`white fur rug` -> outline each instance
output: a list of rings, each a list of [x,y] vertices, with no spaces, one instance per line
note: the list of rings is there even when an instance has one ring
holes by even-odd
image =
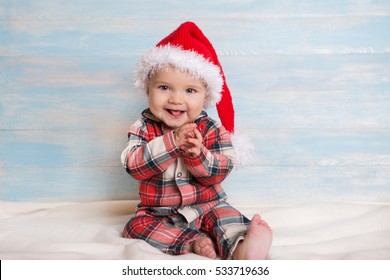
[[[162,253],[142,241],[121,238],[121,232],[130,215],[134,212],[137,201],[108,201],[73,203],[21,203],[0,201],[0,259],[139,259],[203,259],[202,257],[192,254],[180,256],[171,256]],[[312,203],[292,205],[283,204],[247,205],[238,202],[232,204],[249,217],[258,211],[274,230],[274,242],[269,255],[269,259],[354,259],[390,259],[390,203],[367,204],[363,203]]]

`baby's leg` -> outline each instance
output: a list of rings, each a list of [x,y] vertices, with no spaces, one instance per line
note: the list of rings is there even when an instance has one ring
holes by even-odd
[[[208,258],[215,259],[217,256],[216,252],[215,247],[211,239],[207,237],[200,237],[192,242],[190,245],[189,251],[194,253]]]
[[[266,222],[257,214],[253,216],[250,226],[246,235],[244,239],[238,244],[236,249],[233,254],[233,259],[240,260],[261,260],[266,258],[271,246],[272,242],[272,231]]]
[[[203,215],[201,219],[201,224],[200,228],[203,233],[215,241],[216,248],[215,249],[218,255],[222,260],[227,259],[231,259],[233,254],[233,250],[236,246],[237,237],[245,235],[249,228],[250,220],[244,216],[236,209],[231,206],[227,203],[223,202]]]
[[[185,254],[189,252],[190,248],[189,244],[195,240],[202,238],[204,236],[199,231],[189,228],[185,228],[173,225],[171,220],[163,217],[158,217],[145,213],[145,211],[139,211],[127,224],[123,232],[123,237],[127,238],[140,239],[144,240],[153,246],[159,249],[163,252],[176,255]],[[195,246],[197,251],[200,245],[204,246],[202,242],[197,246]]]

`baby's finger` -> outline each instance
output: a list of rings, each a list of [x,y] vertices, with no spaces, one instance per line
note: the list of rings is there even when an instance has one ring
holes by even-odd
[[[194,132],[192,131],[190,131],[185,134],[186,138],[194,138],[195,136]]]
[[[202,144],[202,141],[201,141],[197,138],[190,138],[186,139],[188,144],[190,145],[188,146],[192,146],[197,147],[199,148]]]
[[[194,123],[188,123],[184,124],[181,128],[183,129],[187,129],[194,130],[192,129],[196,128],[196,124]]]
[[[199,140],[202,141],[203,139],[203,138],[200,132],[196,127],[193,131],[194,133],[194,137]]]
[[[191,157],[192,157],[196,156],[200,154],[200,148],[198,147],[192,147],[188,149],[187,152]]]
[[[191,128],[185,127],[183,126],[181,127],[175,131],[175,133],[182,137],[185,137],[186,138],[188,133],[193,131],[193,129]]]

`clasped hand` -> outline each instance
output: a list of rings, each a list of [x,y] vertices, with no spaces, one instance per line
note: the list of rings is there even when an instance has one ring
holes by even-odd
[[[197,128],[196,124],[192,123],[187,123],[181,127],[176,130],[174,134],[174,138],[177,146],[187,155],[192,156],[198,156],[200,155],[203,139],[201,134]]]

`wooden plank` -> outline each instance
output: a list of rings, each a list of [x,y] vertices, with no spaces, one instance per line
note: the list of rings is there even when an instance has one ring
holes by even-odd
[[[56,56],[28,56],[22,57],[4,56],[0,56],[0,69],[7,70],[0,72],[0,78],[1,86],[0,93],[4,93],[13,92],[26,94],[45,93],[49,92],[66,94],[70,91],[74,90],[79,91],[87,91],[92,94],[110,91],[120,92],[127,91],[133,83],[133,70],[141,56],[129,56],[125,57],[105,56],[96,57],[70,56],[66,57]]]
[[[282,18],[248,19],[243,18],[228,20],[201,20],[197,22],[213,44],[218,53],[231,55],[242,54],[332,54],[359,53],[388,53],[389,49],[390,38],[386,27],[390,25],[390,15],[384,16],[370,16],[319,18]],[[131,19],[111,20],[94,20],[82,21],[70,20],[65,22],[61,20],[47,20],[7,21],[7,28],[3,32],[0,44],[0,53],[9,56],[80,56],[113,55],[125,56],[131,54],[140,54],[152,47],[182,22],[175,19],[158,20],[144,19],[135,20]]]
[[[261,168],[265,166],[366,166],[390,166],[390,129],[382,130],[355,130],[289,129],[253,129],[247,132],[256,148],[252,160],[249,164]],[[34,167],[120,167],[120,155],[127,141],[127,130],[68,130],[20,131],[0,131],[0,158],[2,167],[18,167],[22,169]]]
[[[287,55],[221,56],[221,62],[230,86],[237,90],[269,92],[278,91],[292,91],[357,90],[362,89],[367,90],[373,87],[379,90],[387,89],[390,82],[390,54],[317,55]],[[1,57],[0,67],[7,70],[0,73],[1,93],[13,92],[27,94],[41,93],[51,91],[65,94],[71,90],[83,91],[87,90],[91,93],[113,91],[126,92],[131,89],[133,82],[133,71],[142,55],[130,55],[125,57],[108,56],[94,57],[47,57],[43,56],[23,57]]]
[[[122,199],[137,199],[137,182],[128,175],[123,168],[119,167],[46,167],[16,168],[0,167],[0,187],[0,200],[23,201],[88,201],[99,200]]]
[[[183,1],[167,0],[163,3],[152,1],[130,1],[126,0],[108,1],[100,1],[98,6],[94,0],[85,0],[81,3],[75,0],[52,1],[48,0],[41,0],[32,2],[28,1],[22,5],[17,1],[8,1],[2,5],[0,12],[0,18],[16,20],[32,20],[36,19],[57,20],[82,20],[99,19],[112,20],[112,14],[118,19],[128,18],[137,19],[149,18],[154,19],[169,19],[173,18],[185,20],[189,18],[202,19],[217,19],[221,20],[228,19],[247,18],[308,17],[340,16],[349,15],[379,15],[390,14],[390,5],[388,1],[382,0],[373,2],[363,0],[347,1],[331,0],[316,2],[307,0],[299,1],[244,1],[240,0],[218,1],[199,0],[195,2],[191,1]]]
[[[141,94],[120,93],[110,92],[102,94],[93,94],[85,90],[78,92],[71,91],[67,94],[60,93],[54,90],[52,92],[29,95],[9,94],[2,100],[5,109],[1,112],[0,124],[1,130],[15,129],[18,130],[64,130],[83,129],[87,130],[106,129],[125,129],[140,116],[140,112],[147,107],[147,98]]]
[[[390,54],[365,55],[356,54],[354,55],[311,55],[293,56],[289,55],[277,56],[231,56],[223,57],[222,62],[234,100],[238,127],[251,128],[344,128],[352,129],[365,128],[385,129],[390,127],[390,70]],[[65,59],[60,57],[10,57],[1,59],[0,66],[8,70],[0,73],[1,94],[0,129],[123,129],[138,117],[140,112],[147,106],[147,99],[144,94],[138,92],[133,88],[132,75],[138,56],[133,56],[128,59],[116,57],[102,57],[98,59],[89,57],[69,57]],[[211,114],[215,117],[215,110],[210,109]]]
[[[224,189],[234,201],[246,201],[250,203],[262,201],[274,201],[296,203],[309,200],[344,201],[366,201],[377,202],[390,200],[390,196],[388,188],[390,180],[390,166],[357,166],[352,168],[343,166],[273,166],[260,168],[256,167],[235,170],[223,183]],[[137,184],[121,167],[107,167],[103,168],[91,167],[82,167],[25,168],[1,167],[0,185],[10,187],[0,189],[0,199],[15,201],[41,201],[45,200],[66,201],[88,201],[104,199],[137,199]]]
[[[284,201],[297,203],[307,201],[315,201],[319,200],[334,201],[390,201],[389,187],[390,177],[390,166],[385,166],[381,167],[375,166],[358,166],[354,167],[336,166],[275,166],[269,167],[265,166],[263,167],[250,167],[235,171],[224,183],[224,188],[229,195],[235,200],[241,201],[248,201],[249,204],[258,201]]]
[[[255,151],[251,165],[256,166],[274,166],[383,166],[390,166],[390,145],[388,139],[390,139],[390,130],[353,130],[337,129],[333,130],[329,129],[271,129],[267,130],[255,129],[250,132],[251,141],[255,146]]]
[[[293,128],[380,129],[390,128],[390,109],[390,91],[378,92],[316,92],[310,93],[300,92],[282,93],[276,92],[268,94],[257,93],[254,97],[254,92],[248,91],[244,92],[234,91],[234,96],[237,128],[247,129],[266,128]],[[114,95],[114,93],[90,95],[86,93],[80,93],[65,95],[53,93],[29,95],[8,94],[2,101],[4,108],[0,114],[0,129],[4,130],[13,129],[22,130],[61,129],[125,129],[140,116],[140,112],[147,107],[146,97],[139,94],[123,93]],[[210,114],[217,119],[215,109],[209,109]]]
[[[126,130],[146,105],[146,97],[134,91],[131,75],[140,56],[185,20],[196,20],[218,52],[233,95],[236,112],[236,128],[246,131],[256,145],[254,160],[245,169],[236,169],[224,183],[227,194],[241,201],[277,200],[289,202],[303,200],[344,200],[385,201],[390,200],[390,47],[390,1],[308,1],[178,1],[168,0],[163,3],[152,1],[99,1],[99,6],[93,0],[79,1],[73,0],[43,1],[3,1],[0,8],[0,200],[66,200],[137,199],[137,183],[120,167],[119,156],[126,141]],[[216,116],[215,109],[210,109],[211,115]]]

